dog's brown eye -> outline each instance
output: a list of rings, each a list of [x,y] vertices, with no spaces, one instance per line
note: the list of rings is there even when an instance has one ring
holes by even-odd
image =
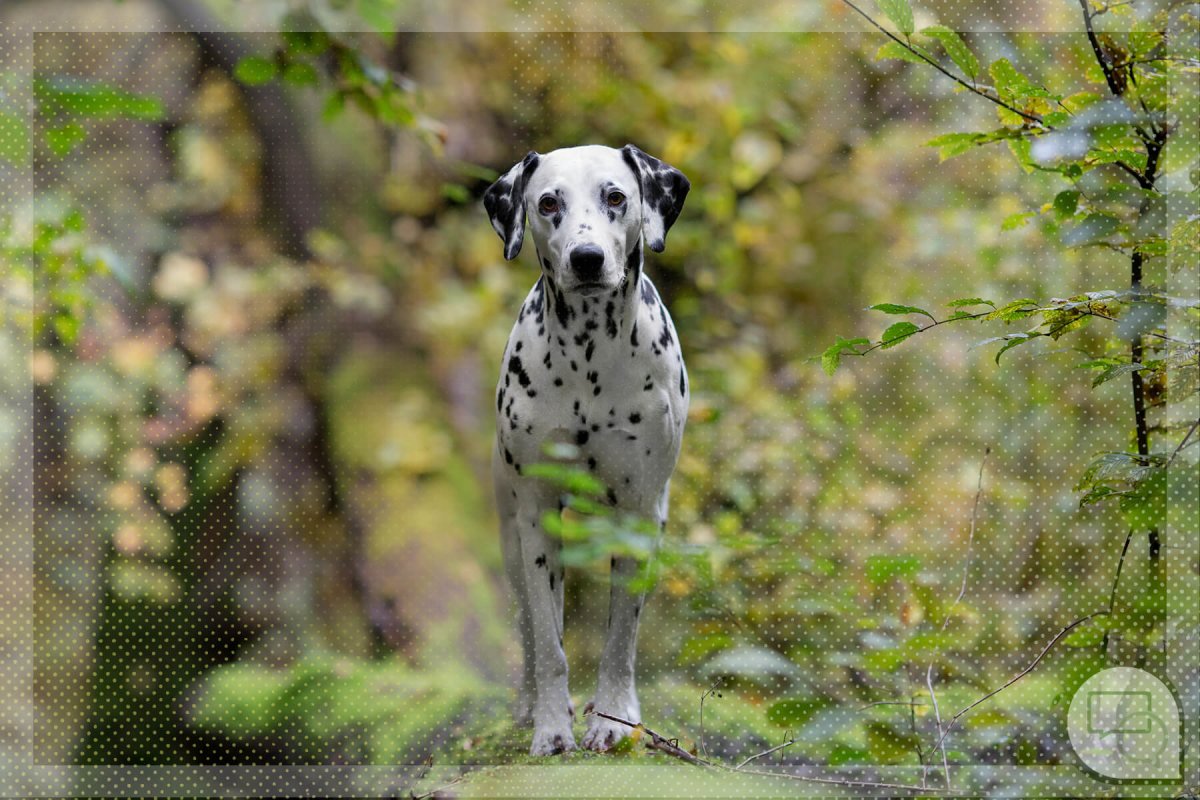
[[[545,196],[539,202],[539,210],[545,214],[550,214],[556,212],[558,209],[558,202],[556,198],[551,196]]]
[[[613,191],[607,196],[607,201],[610,206],[620,206],[626,199],[624,194],[618,191]]]

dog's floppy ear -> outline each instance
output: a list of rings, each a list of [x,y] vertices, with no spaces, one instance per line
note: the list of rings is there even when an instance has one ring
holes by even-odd
[[[678,217],[690,188],[690,182],[679,170],[647,154],[631,143],[622,148],[622,156],[638,178],[642,197],[643,213],[643,230],[647,246],[655,252],[662,252],[665,247],[665,239],[667,232]]]
[[[526,210],[524,195],[527,180],[537,168],[540,156],[531,150],[525,157],[491,185],[484,193],[483,202],[493,227],[504,243],[504,258],[511,261],[520,251],[524,238]]]

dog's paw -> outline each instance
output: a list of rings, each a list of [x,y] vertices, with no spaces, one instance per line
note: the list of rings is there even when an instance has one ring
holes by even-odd
[[[632,729],[626,725],[593,715],[589,719],[589,724],[581,745],[588,750],[598,752],[606,752],[631,733]],[[638,720],[629,720],[635,722]]]
[[[534,756],[548,756],[568,752],[576,749],[576,743],[568,720],[561,723],[550,725],[536,725],[534,731],[530,754]]]

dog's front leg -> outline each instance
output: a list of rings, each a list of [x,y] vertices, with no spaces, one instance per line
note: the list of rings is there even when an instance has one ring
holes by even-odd
[[[615,556],[611,560],[609,619],[606,642],[600,658],[597,690],[590,708],[634,723],[641,722],[635,683],[636,642],[641,611],[644,605],[646,592],[631,584],[641,577],[645,563],[629,556]],[[632,731],[628,726],[592,714],[582,743],[585,748],[596,751],[606,751]],[[666,519],[666,490],[650,516],[658,525],[660,536]]]
[[[561,542],[543,529],[542,514],[558,510],[558,498],[554,491],[529,479],[523,479],[518,489],[517,523],[524,579],[533,638],[533,654],[536,695],[533,708],[534,731],[530,754],[547,755],[576,749],[571,726],[572,712],[568,688],[568,668],[562,641],[562,588],[563,570],[560,559]]]

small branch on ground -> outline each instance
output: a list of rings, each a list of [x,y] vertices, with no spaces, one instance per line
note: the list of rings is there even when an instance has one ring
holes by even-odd
[[[647,747],[694,765],[744,775],[751,775],[836,786],[849,787],[892,789],[908,792],[943,792],[943,789],[934,789],[913,785],[806,776],[787,773],[745,769],[741,766],[736,767],[696,756],[680,747],[677,738],[670,739],[650,729],[643,724],[634,722],[594,710],[589,713],[628,727],[634,731],[639,731],[643,737],[648,737]],[[794,740],[755,756],[742,764],[793,743]]]
[[[747,758],[734,767],[735,770],[740,770],[753,761],[765,756],[772,754],[792,745],[796,741],[794,737],[789,736],[786,741],[781,744]]]

